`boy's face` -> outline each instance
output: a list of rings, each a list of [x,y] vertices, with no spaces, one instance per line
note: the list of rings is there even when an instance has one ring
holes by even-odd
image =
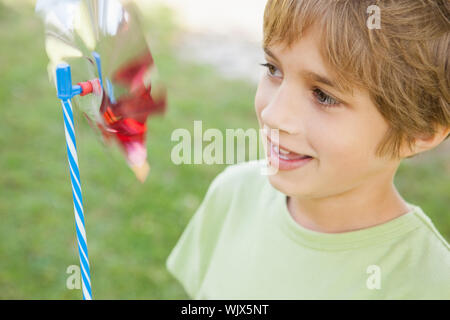
[[[376,148],[388,129],[388,125],[369,97],[368,93],[354,88],[352,93],[343,93],[333,86],[333,79],[327,69],[319,52],[319,45],[313,30],[310,30],[290,48],[284,48],[281,44],[266,49],[267,72],[261,77],[255,99],[255,108],[261,128],[279,129],[279,144],[289,150],[304,155],[308,155],[313,158],[302,166],[291,170],[280,170],[274,175],[269,176],[270,184],[289,196],[318,197],[337,195],[363,185],[376,188],[383,182],[391,181],[400,161],[375,157]]]

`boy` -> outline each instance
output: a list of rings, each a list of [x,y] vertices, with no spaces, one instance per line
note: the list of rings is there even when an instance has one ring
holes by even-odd
[[[187,293],[194,299],[450,299],[450,247],[424,212],[417,206],[406,202],[396,190],[392,180],[401,160],[437,146],[450,134],[450,70],[449,53],[450,33],[449,6],[438,0],[369,1],[339,0],[269,0],[265,8],[263,45],[266,56],[267,73],[261,78],[255,98],[255,109],[261,128],[279,130],[278,142],[266,137],[269,144],[267,159],[279,169],[275,175],[260,175],[259,161],[229,166],[213,181],[202,203],[167,260],[167,268],[183,285]],[[381,29],[367,27],[367,8],[375,3],[380,11]]]

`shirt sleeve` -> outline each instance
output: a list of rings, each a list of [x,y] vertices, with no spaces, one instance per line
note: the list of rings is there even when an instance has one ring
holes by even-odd
[[[166,267],[171,274],[181,283],[187,293],[192,299],[196,299],[207,270],[219,237],[222,226],[225,219],[231,195],[225,186],[224,182],[226,169],[216,177],[211,184],[200,206],[192,217],[166,261]]]

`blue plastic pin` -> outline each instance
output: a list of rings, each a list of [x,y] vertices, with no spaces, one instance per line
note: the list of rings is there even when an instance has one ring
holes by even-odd
[[[63,112],[64,124],[70,175],[72,187],[74,209],[77,243],[79,253],[83,299],[88,300],[92,300],[92,295],[90,271],[84,213],[80,174],[79,170],[74,125],[73,110],[71,100],[74,96],[79,95],[83,96],[90,93],[95,92],[94,87],[98,85],[101,89],[101,85],[98,79],[91,80],[86,82],[81,82],[76,85],[72,85],[71,68],[67,63],[57,64],[56,73],[56,77],[57,97],[61,99]]]

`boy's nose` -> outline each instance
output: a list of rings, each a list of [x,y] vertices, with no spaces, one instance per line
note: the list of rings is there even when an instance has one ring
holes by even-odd
[[[296,134],[298,130],[299,120],[301,119],[295,119],[292,108],[293,101],[292,97],[282,92],[281,88],[274,97],[264,108],[261,113],[261,119],[263,123],[272,129],[277,129],[285,132],[289,134]]]

